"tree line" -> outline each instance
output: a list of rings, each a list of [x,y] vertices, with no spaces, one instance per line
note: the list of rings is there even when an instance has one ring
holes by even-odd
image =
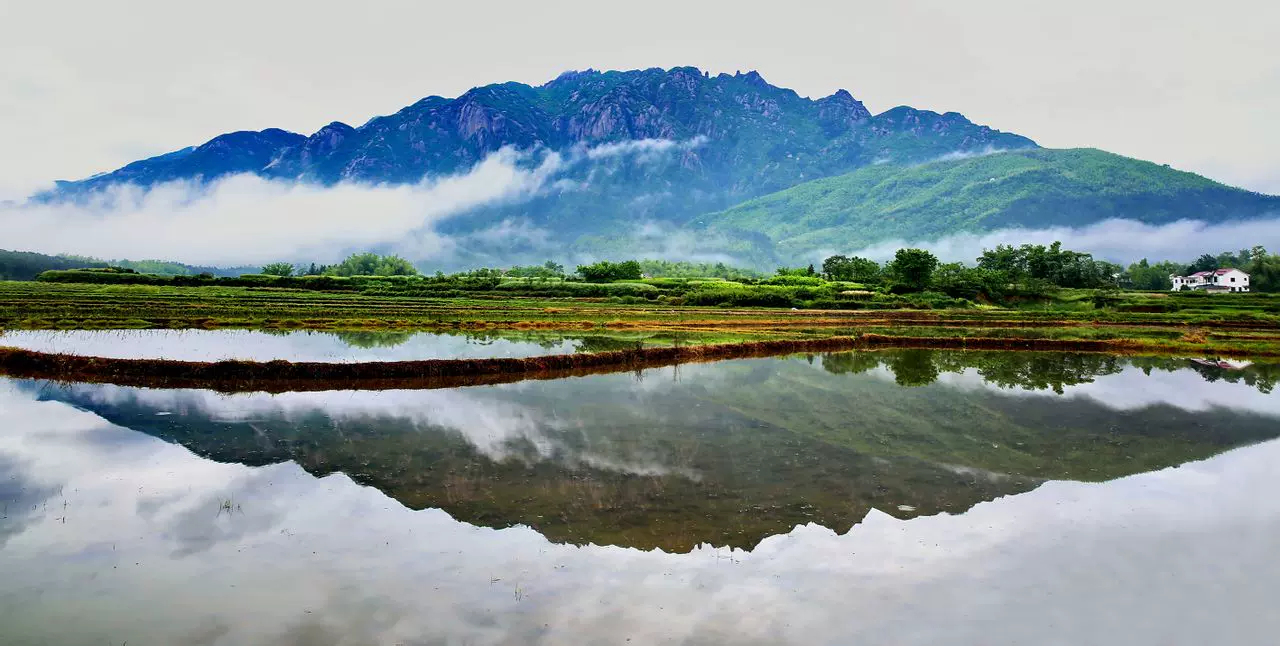
[[[188,265],[175,262],[158,260],[104,260],[91,257],[71,255],[50,255],[32,252],[10,251],[0,249],[0,280],[33,280],[40,274],[46,271],[83,269],[105,269],[111,267],[130,270],[141,273],[177,276],[191,276],[203,274],[230,276],[238,274],[240,270]]]
[[[1269,253],[1263,245],[1258,245],[1234,252],[1223,252],[1216,255],[1206,253],[1189,263],[1184,264],[1170,261],[1150,262],[1145,258],[1129,265],[1123,277],[1124,285],[1138,290],[1168,290],[1172,288],[1170,275],[1184,276],[1203,271],[1210,271],[1223,268],[1235,268],[1250,274],[1250,287],[1252,291],[1271,292],[1280,291],[1280,254]]]
[[[288,277],[293,276],[408,276],[420,275],[418,269],[409,261],[397,255],[380,255],[372,252],[353,254],[339,263],[328,265],[311,263],[306,267],[287,262],[276,262],[263,266],[259,272],[264,275]]]
[[[891,261],[882,265],[867,258],[838,255],[825,258],[819,274],[829,280],[849,281],[871,286],[885,286],[898,292],[933,290],[955,295],[999,292],[1002,286],[1014,284],[1031,291],[1050,286],[1073,288],[1128,288],[1140,290],[1168,290],[1172,288],[1170,275],[1183,275],[1222,268],[1236,268],[1250,274],[1252,291],[1280,292],[1280,255],[1270,253],[1262,246],[1214,255],[1204,254],[1189,263],[1166,261],[1152,263],[1145,258],[1126,267],[1093,258],[1091,254],[1063,249],[1060,241],[1049,245],[1001,245],[983,252],[972,266],[961,263],[942,263],[930,252],[918,249],[900,249]],[[807,269],[779,268],[778,275],[819,275],[811,264]]]
[[[961,262],[943,263],[929,251],[915,248],[899,249],[892,260],[884,264],[863,257],[839,255],[829,256],[822,262],[821,275],[828,280],[855,282],[868,287],[883,287],[898,294],[931,290],[959,297],[970,298],[979,294],[994,295],[1007,291],[1012,284],[1024,292],[1036,291],[1053,286],[1075,288],[1116,288],[1122,268],[1116,264],[1094,259],[1090,254],[1063,249],[1059,241],[1050,245],[1001,245],[983,252],[972,267]],[[781,268],[779,275],[796,274],[795,269]],[[812,275],[818,275],[812,265],[807,271]]]
[[[765,277],[761,272],[730,266],[722,262],[711,263],[642,259],[617,262],[603,261],[578,266],[571,275],[562,264],[549,260],[539,265],[517,265],[507,268],[480,268],[451,274],[458,277],[477,278],[507,277],[545,280],[579,278],[588,282],[609,282],[621,280],[638,280],[642,278],[719,278],[727,280],[739,280]],[[342,262],[331,265],[320,264],[298,265],[287,262],[270,263],[261,268],[260,274],[275,276],[297,276],[418,275],[419,271],[412,263],[398,256],[382,256],[372,253],[352,254]]]

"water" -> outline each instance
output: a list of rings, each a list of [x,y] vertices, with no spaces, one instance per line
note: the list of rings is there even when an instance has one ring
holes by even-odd
[[[304,331],[194,330],[118,330],[20,331],[0,332],[0,345],[38,351],[124,359],[140,358],[191,361],[245,360],[258,361],[284,360],[300,362],[354,362],[501,357],[522,357],[634,348],[638,345],[670,345],[675,339],[659,335],[613,335],[598,333],[571,333],[528,331],[434,333],[371,331],[328,332]],[[690,341],[689,334],[679,340]]]
[[[1212,367],[1181,360],[1072,355],[908,351],[737,361],[571,379],[446,390],[219,395],[212,393],[0,380],[0,642],[79,644],[627,643],[1003,643],[1268,644],[1280,626],[1270,600],[1279,581],[1280,487],[1280,398],[1273,393],[1277,366]]]

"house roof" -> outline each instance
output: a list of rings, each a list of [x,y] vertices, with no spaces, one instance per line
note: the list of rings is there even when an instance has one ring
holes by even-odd
[[[1193,273],[1188,277],[1207,277],[1213,275],[1223,275],[1233,271],[1240,271],[1234,268],[1220,268],[1220,269],[1209,271],[1204,271]],[[1241,271],[1240,273],[1246,273]]]

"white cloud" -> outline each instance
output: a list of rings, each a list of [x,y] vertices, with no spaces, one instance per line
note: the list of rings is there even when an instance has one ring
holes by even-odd
[[[974,391],[996,392],[1008,396],[1036,397],[1061,401],[1065,399],[1084,399],[1116,411],[1135,411],[1157,406],[1166,406],[1193,413],[1224,411],[1243,412],[1270,417],[1280,417],[1280,397],[1245,384],[1222,381],[1210,381],[1187,368],[1174,371],[1154,370],[1148,375],[1140,368],[1129,365],[1118,373],[1099,375],[1081,383],[1063,385],[1061,394],[1019,386],[1006,386],[989,381],[974,368],[965,368],[957,372],[945,372],[939,375],[936,383],[943,387]],[[865,373],[870,376],[887,381],[895,381],[895,375],[888,367],[880,366]]]
[[[588,159],[597,160],[633,155],[642,163],[650,163],[661,159],[663,154],[673,151],[679,151],[690,150],[704,145],[708,140],[707,136],[701,134],[687,140],[657,139],[653,138],[623,141],[603,144],[584,150]]]
[[[4,231],[5,247],[50,253],[70,253],[113,258],[175,258],[195,264],[255,264],[283,258],[335,261],[342,252],[397,240],[413,233],[423,251],[441,250],[447,245],[429,226],[456,213],[488,203],[524,198],[536,192],[562,168],[563,159],[555,153],[546,153],[536,165],[528,166],[529,154],[504,147],[465,173],[403,186],[374,186],[345,183],[330,187],[270,180],[247,174],[225,177],[204,188],[189,182],[168,183],[145,190],[134,186],[114,186],[84,205],[31,203],[0,209],[0,230]]]
[[[346,182],[329,187],[266,179],[250,174],[228,176],[205,186],[182,180],[145,189],[131,185],[113,186],[83,203],[0,203],[0,228],[5,248],[48,253],[65,253],[110,258],[166,258],[194,264],[232,265],[265,263],[279,260],[333,262],[350,252],[385,247],[419,261],[451,258],[464,244],[517,240],[528,246],[551,247],[547,234],[526,222],[508,220],[480,232],[456,238],[438,233],[435,224],[481,205],[523,201],[544,191],[564,189],[568,170],[607,159],[626,159],[648,164],[660,156],[702,145],[703,138],[682,141],[649,139],[605,144],[592,148],[574,148],[563,154],[544,150],[520,151],[509,147],[500,149],[463,174],[427,179],[412,185],[375,185]]]
[[[957,150],[939,156],[922,163],[930,163],[940,161],[951,161],[986,156],[999,153],[1006,152],[1006,149],[996,147],[989,145],[979,150]]]
[[[1192,220],[1185,220],[1163,225],[1153,225],[1131,220],[1114,219],[1079,228],[1057,227],[1042,229],[1011,228],[984,233],[964,233],[929,241],[892,240],[856,250],[850,254],[881,260],[891,259],[898,249],[908,247],[927,249],[947,262],[959,261],[972,264],[983,251],[1004,244],[1049,244],[1060,240],[1064,248],[1091,253],[1097,258],[1125,264],[1142,259],[1188,261],[1202,254],[1236,250],[1261,244],[1274,251],[1280,250],[1280,218],[1236,221],[1218,224]],[[826,257],[833,252],[818,252],[814,257]]]

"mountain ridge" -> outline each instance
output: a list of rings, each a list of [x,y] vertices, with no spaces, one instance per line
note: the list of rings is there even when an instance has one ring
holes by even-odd
[[[908,167],[865,167],[849,173],[817,179],[740,203],[726,210],[696,218],[690,226],[706,232],[731,231],[763,235],[776,245],[775,253],[783,258],[834,247],[848,252],[886,240],[925,241],[960,232],[979,233],[1004,228],[1078,227],[1110,219],[1132,219],[1155,225],[1195,219],[1222,219],[1241,220],[1280,214],[1280,198],[1229,186],[1193,173],[1092,148],[1064,149],[1039,148],[944,160]]]
[[[1094,151],[1043,149],[1026,137],[974,123],[959,113],[897,106],[875,114],[844,88],[816,100],[771,84],[755,71],[713,75],[691,66],[620,71],[570,70],[538,86],[508,81],[475,87],[454,98],[432,95],[356,126],[334,120],[308,136],[273,128],[220,134],[204,143],[143,160],[75,182],[62,182],[39,201],[82,200],[118,183],[148,186],[176,180],[209,183],[229,174],[250,173],[272,180],[329,186],[337,184],[397,185],[467,172],[496,151],[509,147],[522,151],[517,164],[533,165],[551,153],[579,154],[621,143],[659,140],[673,143],[660,155],[602,156],[559,168],[555,181],[519,201],[491,202],[422,226],[456,241],[456,266],[545,259],[549,253],[567,251],[586,256],[670,255],[670,239],[681,238],[680,253],[722,257],[743,254],[756,266],[795,261],[822,248],[852,249],[890,239],[924,240],[965,231],[1083,225],[1118,217],[1159,225],[1181,218],[1220,221],[1280,212],[1275,198],[1236,189],[1159,165]],[[393,240],[382,248],[353,250],[396,250]]]
[[[755,174],[769,187],[789,185],[795,180],[852,168],[887,155],[897,161],[918,160],[923,152],[966,150],[988,145],[1034,147],[1030,139],[977,125],[955,112],[940,113],[901,106],[875,115],[843,88],[818,100],[802,97],[790,89],[773,86],[756,72],[712,75],[692,67],[600,72],[592,69],[567,72],[537,87],[510,81],[475,87],[453,99],[431,95],[387,115],[375,116],[357,128],[336,120],[308,136],[275,128],[221,134],[204,143],[143,160],[86,179],[58,183],[63,195],[95,190],[117,183],[148,185],[180,179],[212,180],[227,174],[249,172],[267,177],[331,184],[341,181],[409,184],[426,176],[460,172],[502,147],[563,149],[578,143],[605,143],[631,139],[686,139],[702,135],[726,149],[709,153],[713,172],[729,165],[785,168],[772,177],[766,168]],[[912,146],[874,145],[897,134],[923,139]],[[753,138],[788,148],[773,160],[770,150],[748,145]],[[822,158],[810,164],[802,161],[804,154]]]

